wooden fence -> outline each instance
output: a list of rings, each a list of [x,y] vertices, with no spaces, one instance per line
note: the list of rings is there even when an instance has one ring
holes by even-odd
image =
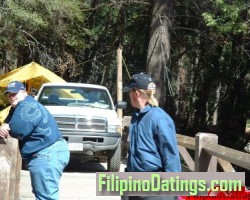
[[[206,133],[197,133],[195,137],[191,137],[183,135],[177,134],[177,138],[179,150],[181,156],[183,160],[182,171],[186,171],[209,172],[215,172],[219,170],[226,172],[236,172],[232,164],[239,166],[248,170],[250,170],[250,154],[232,149],[218,144],[218,137],[216,134]],[[128,145],[128,130],[130,122],[131,116],[124,116],[123,121],[124,133],[122,139],[123,143],[122,156],[125,157],[127,153]]]
[[[218,136],[214,134],[208,133],[197,133],[195,138],[177,134],[177,138],[179,147],[179,151],[186,165],[183,165],[182,168],[186,171],[193,171],[212,172],[216,172],[218,168],[225,172],[236,172],[232,164],[239,166],[248,170],[250,170],[250,154],[232,149],[218,144]],[[194,151],[194,161],[188,150],[188,149]]]
[[[10,138],[6,139],[0,138],[0,200],[19,200],[20,176],[22,159],[21,158],[18,146],[18,140],[13,138]]]

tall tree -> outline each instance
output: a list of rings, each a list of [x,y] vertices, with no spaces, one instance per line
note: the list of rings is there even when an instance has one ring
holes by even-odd
[[[151,23],[150,28],[151,28],[150,35],[150,39],[148,48],[147,61],[147,73],[151,74],[156,83],[157,88],[156,95],[161,107],[165,107],[166,95],[172,95],[172,90],[170,82],[169,73],[169,66],[170,44],[170,34],[172,22],[171,24],[171,18],[173,10],[173,0],[154,0],[153,7]]]

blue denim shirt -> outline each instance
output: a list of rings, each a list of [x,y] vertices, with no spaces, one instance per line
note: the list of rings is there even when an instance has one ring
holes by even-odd
[[[147,105],[142,111],[136,112],[133,115],[131,121],[129,133],[130,141],[130,147],[129,151],[127,167],[127,171],[132,172],[155,172],[159,171],[172,172],[177,172],[181,171],[180,159],[179,154],[177,143],[175,126],[173,121],[169,115],[165,111],[158,107],[152,107],[151,105]]]
[[[10,134],[11,136],[20,140],[20,144],[19,145],[22,157],[25,159],[29,158],[35,153],[42,149],[51,145],[61,137],[61,133],[59,131],[58,127],[54,118],[45,107],[38,102],[31,96],[27,96],[24,100],[19,102],[15,108],[12,107],[4,123],[8,123],[11,129]]]

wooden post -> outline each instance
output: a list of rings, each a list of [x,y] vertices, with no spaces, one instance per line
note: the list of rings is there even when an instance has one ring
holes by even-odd
[[[6,139],[0,138],[0,200],[15,200],[19,199],[20,176],[21,168],[21,162],[22,162],[18,146],[18,142],[17,139],[11,138]]]
[[[120,101],[122,101],[123,96],[122,95],[122,48],[120,47],[118,47],[117,54],[117,102]],[[123,114],[122,109],[117,109],[117,113],[120,120],[121,119],[122,121],[122,116]]]
[[[7,160],[6,158],[1,156],[0,159],[0,169],[1,167],[0,173],[1,171],[0,176],[0,191],[1,195],[0,199],[2,200],[7,199],[9,199],[9,195],[10,179],[5,177],[10,177],[11,171],[10,173],[11,169],[9,168],[11,168],[10,164]]]
[[[27,84],[26,89],[28,94],[30,94],[31,90],[31,81],[29,80],[25,83]]]
[[[122,141],[122,145],[121,150],[122,148],[121,156],[124,158],[128,157],[127,156],[128,151],[129,147],[129,129],[131,118],[131,116],[124,116],[123,119],[123,131],[121,141]]]
[[[217,170],[217,158],[206,152],[203,148],[216,143],[217,145],[218,141],[218,136],[214,134],[206,133],[197,133],[195,137],[195,171],[204,172],[216,172]]]

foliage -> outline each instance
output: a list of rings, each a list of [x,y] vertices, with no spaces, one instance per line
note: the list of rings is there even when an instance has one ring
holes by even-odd
[[[208,27],[213,27],[217,30],[222,33],[226,33],[231,32],[235,34],[240,33],[241,33],[245,34],[249,32],[249,22],[244,20],[242,16],[242,12],[247,9],[249,5],[244,2],[246,1],[242,0],[234,1],[230,1],[230,3],[225,2],[227,1],[220,0],[216,0],[214,4],[215,4],[215,9],[212,13],[206,12],[205,12],[201,15],[203,16],[206,23]]]
[[[19,65],[27,64],[31,60],[39,60],[42,65],[48,65],[51,69],[55,70],[55,66],[62,64],[60,57],[64,57],[65,53],[61,48],[66,48],[71,47],[78,48],[79,46],[83,47],[85,44],[83,39],[85,35],[90,34],[88,30],[81,27],[79,30],[75,29],[76,25],[81,24],[83,21],[85,16],[81,9],[88,6],[85,2],[83,5],[81,0],[68,0],[58,1],[60,0],[44,1],[26,0],[14,1],[10,0],[3,3],[2,19],[0,22],[2,41],[1,48],[6,50],[2,55],[2,62],[7,54],[12,54],[11,58],[5,60],[7,65]],[[61,59],[67,62],[67,60]]]
[[[176,5],[175,25],[173,29],[172,45],[173,47],[171,64],[173,73],[173,83],[175,83],[175,91],[177,103],[176,112],[177,126],[182,132],[191,131],[192,136],[198,131],[203,131],[216,132],[219,136],[219,141],[224,144],[229,145],[235,145],[232,141],[239,142],[244,136],[244,130],[246,118],[250,109],[249,103],[245,100],[249,97],[249,89],[246,88],[247,82],[245,78],[249,71],[249,16],[249,3],[242,1],[205,1],[201,2],[197,1],[187,1],[185,5],[179,1]],[[174,82],[174,80],[179,80],[181,75],[185,78],[180,84],[180,81]]]
[[[149,5],[133,4],[127,4],[111,1],[92,1],[91,8],[85,13],[88,17],[85,23],[87,28],[91,30],[92,34],[89,38],[89,46],[86,48],[78,51],[79,59],[80,65],[83,71],[83,75],[77,80],[95,83],[102,84],[111,88],[115,88],[116,86],[116,63],[116,52],[118,47],[121,46],[123,51],[123,55],[124,61],[130,73],[144,71],[148,36],[149,32],[149,23],[145,23],[145,19],[150,20],[149,10],[148,9]],[[129,77],[124,68],[124,80],[126,81]],[[112,89],[112,96],[116,97],[116,91]]]

